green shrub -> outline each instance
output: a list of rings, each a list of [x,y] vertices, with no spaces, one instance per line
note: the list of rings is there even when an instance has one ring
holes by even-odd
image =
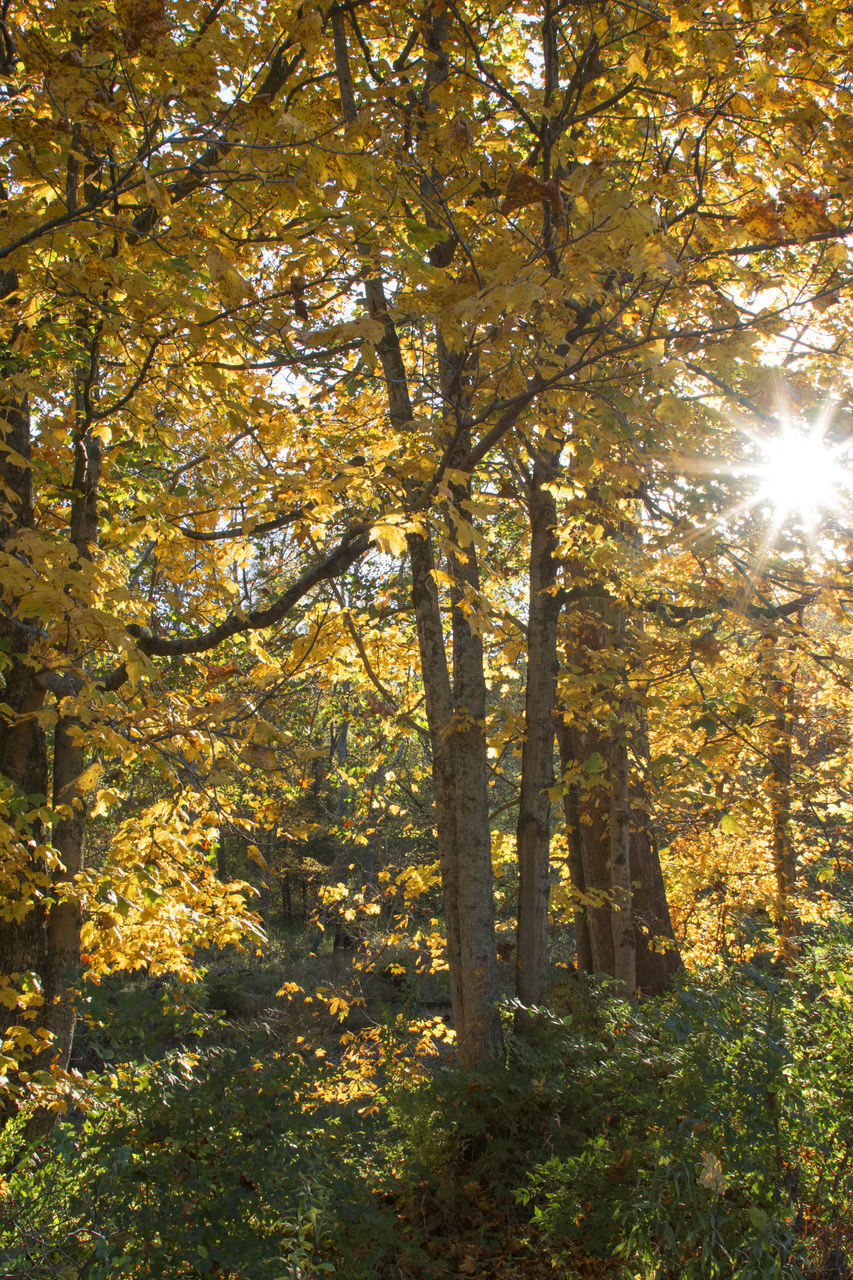
[[[583,1099],[584,1121],[572,1130],[562,1123],[555,1153],[537,1162],[519,1192],[555,1264],[565,1266],[581,1254],[624,1265],[624,1275],[660,1280],[764,1280],[801,1274],[803,1210],[835,1216],[849,1204],[819,1204],[820,1185],[829,1186],[824,1170],[839,1167],[853,1137],[849,1064],[852,1044],[850,1004],[832,1005],[801,973],[784,982],[745,966],[721,979],[696,980],[667,999],[637,1008],[616,1000],[601,1004],[597,1054],[568,1056],[565,1089]]]
[[[394,1240],[394,1224],[372,1194],[370,1153],[358,1118],[335,1106],[305,1109],[308,1072],[297,1060],[272,1059],[262,1063],[254,1052],[182,1054],[167,1063],[121,1072],[103,1081],[103,1096],[78,1123],[63,1123],[12,1177],[0,1209],[0,1272],[24,1280],[85,1275],[88,1280],[119,1280],[123,1277],[179,1278],[213,1276],[265,1280],[337,1273],[336,1257],[347,1257],[346,1276],[371,1277]]]
[[[344,1068],[284,1054],[274,1037],[240,1048],[245,1025],[222,1026],[174,992],[143,993],[154,1012],[155,1041],[184,1044],[157,1064],[143,1060],[100,1077],[87,1113],[64,1123],[17,1169],[0,1201],[0,1273],[20,1280],[224,1277],[228,1280],[335,1275],[351,1280],[386,1280],[416,1263],[420,1274],[442,1274],[442,1242],[454,1247],[460,1230],[506,1231],[506,1238],[527,1238],[542,1264],[566,1276],[582,1273],[583,1259],[618,1280],[813,1280],[842,1255],[853,1211],[853,986],[845,939],[816,946],[797,970],[783,977],[747,966],[690,983],[663,999],[637,1007],[610,996],[606,982],[573,985],[567,1018],[536,1009],[523,1037],[510,1030],[517,1010],[507,1007],[507,1055],[476,1072],[464,1072],[437,1056],[415,1069],[416,1038],[398,1017],[364,1048],[375,1055],[376,1087],[371,1106],[351,1088]],[[90,1020],[104,1040],[104,1058],[141,1047],[133,1030],[132,992],[120,984],[103,1010],[90,1009]],[[226,1031],[230,1048],[210,1047],[211,1038]],[[107,1043],[112,1026],[122,1043]]]

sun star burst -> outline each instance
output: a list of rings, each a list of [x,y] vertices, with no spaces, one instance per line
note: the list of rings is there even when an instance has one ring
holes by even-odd
[[[794,516],[806,529],[813,529],[824,514],[836,513],[842,505],[842,492],[846,478],[842,450],[827,443],[823,423],[807,431],[787,422],[777,436],[761,440],[763,459],[755,466],[755,475],[758,483],[757,502],[772,508],[774,524],[780,525]]]

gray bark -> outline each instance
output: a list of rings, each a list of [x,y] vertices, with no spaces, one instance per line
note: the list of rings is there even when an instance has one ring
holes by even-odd
[[[438,850],[443,891],[452,1004],[460,1058],[463,1065],[474,1065],[497,1053],[501,1042],[499,1015],[493,1003],[498,988],[490,840],[486,786],[485,697],[482,645],[459,606],[465,583],[476,588],[476,560],[457,561],[458,583],[452,614],[452,684],[435,575],[435,556],[430,534],[413,532],[406,535],[412,575],[412,600],[417,628],[431,750]],[[381,280],[374,276],[364,284],[368,311],[383,325],[383,336],[376,347],[382,366],[392,424],[403,430],[411,423],[413,414],[398,336],[388,309]]]
[[[547,790],[554,785],[554,719],[557,671],[557,623],[559,607],[555,591],[557,575],[556,548],[556,502],[553,494],[543,486],[556,474],[557,461],[553,457],[535,462],[530,491],[530,525],[529,600],[526,691],[517,844],[519,881],[516,962],[516,995],[523,1006],[539,1006],[546,996],[548,902],[550,885],[550,829],[551,805]],[[516,1018],[520,1028],[525,1025],[525,1017]]]

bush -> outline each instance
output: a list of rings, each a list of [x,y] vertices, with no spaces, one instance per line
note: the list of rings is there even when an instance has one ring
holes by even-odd
[[[0,1272],[25,1280],[84,1275],[90,1280],[118,1280],[122,1277],[179,1278],[213,1276],[263,1280],[335,1273],[335,1256],[347,1255],[347,1276],[370,1277],[393,1242],[394,1226],[371,1193],[369,1156],[358,1118],[335,1106],[304,1106],[317,1075],[292,1058],[262,1062],[250,1051],[178,1055],[169,1062],[119,1072],[101,1081],[101,1097],[78,1123],[63,1123],[14,1175],[0,1207]]]
[[[87,1113],[63,1123],[17,1171],[0,1200],[0,1273],[20,1280],[221,1277],[245,1280],[336,1274],[351,1280],[446,1273],[454,1250],[467,1268],[478,1255],[463,1239],[493,1252],[492,1274],[507,1273],[506,1253],[527,1237],[543,1268],[567,1275],[599,1273],[623,1280],[822,1280],[843,1275],[853,1213],[853,988],[846,941],[825,942],[787,977],[745,966],[724,975],[692,980],[666,998],[637,1007],[609,995],[606,983],[573,983],[566,1018],[538,1009],[521,1037],[510,1032],[515,1009],[507,1008],[507,1055],[477,1072],[463,1072],[429,1051],[422,1027],[408,1028],[403,1017],[328,1052],[341,1066],[282,1052],[274,1037],[240,1048],[246,1025],[226,1027],[164,988],[156,1040],[183,1044],[158,1063],[143,1060],[95,1078]],[[136,1047],[129,991],[121,984],[92,1023],[106,1038],[112,1010],[123,1038]],[[162,994],[145,989],[145,998],[156,1013]],[[227,1030],[230,1048],[209,1044]],[[103,1058],[120,1052],[105,1042]]]
[[[784,980],[746,966],[721,979],[695,980],[668,998],[638,1009],[617,1000],[602,1004],[598,1052],[567,1055],[566,1092],[582,1099],[582,1122],[567,1127],[564,1112],[553,1154],[536,1162],[518,1196],[529,1208],[553,1261],[563,1267],[581,1254],[623,1265],[624,1275],[660,1280],[766,1280],[803,1275],[809,1242],[807,1223],[849,1221],[853,1140],[853,1086],[848,1066],[853,1057],[853,1012],[849,998],[832,994],[840,976],[822,958]]]

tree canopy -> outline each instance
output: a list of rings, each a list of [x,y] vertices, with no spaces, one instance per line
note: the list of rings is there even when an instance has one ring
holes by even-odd
[[[68,1062],[78,975],[131,967],[184,970],[200,947],[255,935],[248,888],[216,864],[230,832],[264,865],[263,833],[338,873],[346,850],[373,848],[398,762],[410,769],[408,803],[412,864],[437,865],[459,1059],[472,1066],[500,1053],[495,875],[509,842],[517,882],[517,992],[524,1008],[545,1003],[549,912],[573,916],[579,967],[610,974],[627,996],[664,989],[692,938],[693,918],[716,909],[720,946],[738,946],[749,906],[764,903],[790,955],[847,831],[848,529],[820,490],[798,525],[768,478],[782,438],[809,423],[839,470],[849,429],[850,16],[833,5],[722,0],[700,4],[429,3],[422,6],[163,0],[47,5],[6,0],[1,7],[4,145],[0,162],[2,699],[0,706],[0,960],[10,1098]],[[563,808],[565,876],[550,851],[557,803]],[[312,845],[324,805],[341,856]],[[821,708],[818,728],[806,730],[804,706]]]

